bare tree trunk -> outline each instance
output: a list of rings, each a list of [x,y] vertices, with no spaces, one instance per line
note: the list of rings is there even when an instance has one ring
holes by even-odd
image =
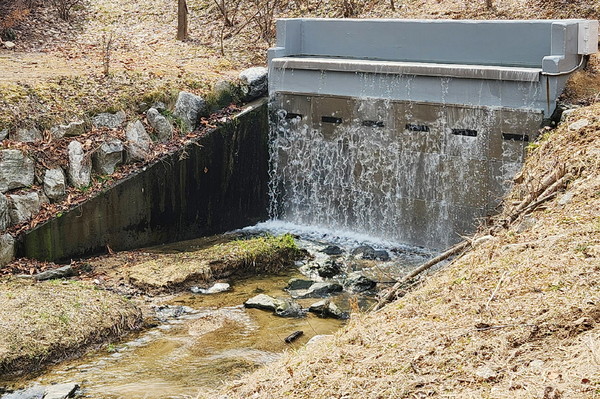
[[[395,6],[395,2],[394,0],[390,0],[390,2],[391,10],[394,11],[396,10]],[[488,1],[490,0],[486,0]]]
[[[178,0],[178,19],[177,40],[185,41],[188,37],[188,10],[186,0]]]

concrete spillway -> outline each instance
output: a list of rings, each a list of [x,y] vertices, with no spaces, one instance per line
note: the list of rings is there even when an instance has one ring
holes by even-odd
[[[561,21],[445,21],[289,19],[278,21],[277,46],[269,51],[269,89],[272,120],[271,145],[271,217],[291,222],[357,231],[412,244],[440,248],[458,241],[461,235],[473,231],[477,220],[489,214],[507,191],[511,179],[521,166],[527,145],[534,140],[543,121],[550,118],[569,75],[582,65],[586,55],[597,51],[598,21],[569,20]]]

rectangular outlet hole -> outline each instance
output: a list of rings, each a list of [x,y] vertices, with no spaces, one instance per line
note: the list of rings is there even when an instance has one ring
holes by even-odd
[[[301,114],[289,112],[290,113],[286,113],[285,118],[287,120],[298,119],[302,119],[303,117],[303,115]]]
[[[362,126],[367,127],[374,127],[383,128],[385,125],[383,121],[365,120],[363,121],[362,122]]]
[[[527,135],[517,134],[513,134],[503,133],[502,136],[504,140],[519,141],[525,142],[529,142],[529,136]]]
[[[421,124],[409,124],[411,123],[405,125],[406,130],[414,132],[429,132],[430,130],[429,126]]]
[[[342,123],[342,118],[335,117],[329,116],[323,116],[322,115],[321,120],[323,123],[340,124]]]
[[[477,132],[476,130],[468,129],[452,129],[452,133],[453,135],[457,135],[471,137],[476,137],[478,133]]]

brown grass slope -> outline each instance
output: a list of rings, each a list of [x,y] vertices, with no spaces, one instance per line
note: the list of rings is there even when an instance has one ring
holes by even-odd
[[[330,341],[306,348],[229,386],[226,390],[227,398],[414,398],[431,397],[484,398],[600,398],[600,103],[577,111],[558,129],[547,134],[529,158],[523,173],[506,201],[506,211],[498,217],[499,221],[508,219],[510,210],[541,183],[544,177],[561,169],[573,174],[566,189],[528,215],[518,218],[490,240],[432,276],[420,287],[377,313],[355,316],[349,325]],[[587,126],[576,130],[573,121],[588,120]]]
[[[40,283],[16,279],[3,279],[0,283],[0,378],[33,372],[45,365],[72,357],[94,345],[115,339],[141,326],[142,314],[138,308],[124,298],[106,291],[98,290],[92,284],[68,281],[55,281]]]

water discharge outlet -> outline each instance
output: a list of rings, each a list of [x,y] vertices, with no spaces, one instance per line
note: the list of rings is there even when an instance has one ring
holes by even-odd
[[[461,235],[471,233],[480,219],[494,211],[522,164],[527,144],[534,139],[543,122],[552,117],[559,97],[569,76],[583,64],[586,56],[597,51],[598,22],[582,20],[481,21],[429,20],[281,19],[277,26],[277,46],[269,50],[269,88],[271,115],[271,217],[285,222],[354,231],[415,245],[442,248],[460,241]]]

